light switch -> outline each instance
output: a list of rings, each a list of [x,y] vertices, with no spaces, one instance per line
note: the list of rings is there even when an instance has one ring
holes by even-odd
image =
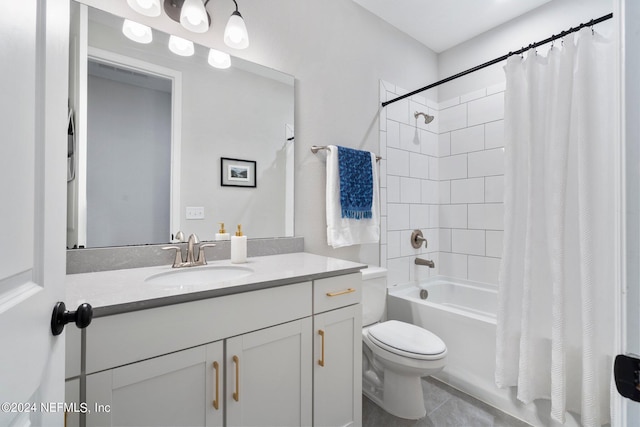
[[[186,215],[185,215],[187,220],[200,219],[204,219],[204,207],[186,207]]]

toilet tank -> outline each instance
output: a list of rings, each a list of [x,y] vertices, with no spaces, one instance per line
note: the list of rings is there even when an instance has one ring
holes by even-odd
[[[362,276],[362,293],[363,327],[382,320],[385,308],[387,287],[387,269],[380,267],[370,267],[361,270]]]

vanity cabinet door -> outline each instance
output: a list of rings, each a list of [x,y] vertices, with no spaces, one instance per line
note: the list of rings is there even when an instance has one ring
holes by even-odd
[[[89,411],[86,425],[123,426],[223,426],[223,405],[219,398],[217,410],[213,404],[215,397],[215,369],[212,363],[217,362],[219,371],[218,380],[222,378],[223,345],[222,341],[177,352],[86,376],[87,403]],[[222,383],[218,384],[219,395],[222,395]]]
[[[226,344],[226,376],[227,380],[226,397],[227,426],[308,426],[312,424],[312,369],[310,364],[312,340],[311,335],[312,321],[310,317],[227,339]]]
[[[317,426],[361,426],[362,412],[362,378],[361,374],[362,354],[362,335],[361,304],[355,304],[350,306],[314,315],[314,395],[313,399],[314,411],[314,417],[313,424]]]
[[[82,408],[80,404],[80,380],[76,378],[65,381],[65,403],[67,404],[67,408],[65,408],[64,419],[64,427],[80,427],[80,412]]]

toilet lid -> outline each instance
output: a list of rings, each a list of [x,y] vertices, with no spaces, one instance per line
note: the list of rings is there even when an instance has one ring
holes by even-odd
[[[370,327],[368,332],[369,336],[374,343],[385,349],[394,353],[399,354],[418,359],[433,359],[445,352],[446,352],[446,345],[440,338],[431,332],[420,327],[407,323],[394,320],[390,320]]]

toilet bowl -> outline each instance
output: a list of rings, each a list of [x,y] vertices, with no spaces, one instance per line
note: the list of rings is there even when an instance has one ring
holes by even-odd
[[[382,321],[386,298],[386,269],[371,267],[363,270],[363,328],[362,332],[363,344],[363,393],[390,414],[406,419],[418,419],[426,416],[421,378],[436,373],[444,368],[447,351],[445,343],[430,331],[414,325],[394,320]]]

